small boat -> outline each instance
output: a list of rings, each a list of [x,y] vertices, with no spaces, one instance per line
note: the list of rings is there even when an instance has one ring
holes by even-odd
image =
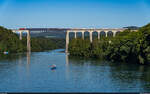
[[[54,64],[52,65],[51,66],[51,70],[52,70],[56,69],[56,65]]]
[[[9,53],[5,51],[4,54],[8,54]]]

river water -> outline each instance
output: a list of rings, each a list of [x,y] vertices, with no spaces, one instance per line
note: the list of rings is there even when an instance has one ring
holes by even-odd
[[[34,52],[30,54],[19,54],[5,55],[0,57],[0,92],[150,92],[150,67],[141,65],[130,64],[122,63],[113,63],[105,61],[96,60],[80,58],[75,57],[71,57],[60,51],[64,50],[65,49],[59,49],[55,50],[46,52]],[[55,70],[51,70],[49,66],[53,64],[57,65],[57,69]]]

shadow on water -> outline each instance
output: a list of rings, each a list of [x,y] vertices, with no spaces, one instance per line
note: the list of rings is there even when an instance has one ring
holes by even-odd
[[[14,62],[18,61],[19,63],[23,61],[22,60],[25,56],[26,58],[26,54],[22,53],[24,54],[20,53],[17,53],[19,54],[8,54],[4,55],[6,54],[1,54],[0,57],[0,72],[4,69],[11,69],[14,65],[14,67],[18,64]],[[11,63],[10,64],[10,62],[11,62]]]
[[[0,62],[4,60],[12,61],[13,60],[19,59],[21,57],[25,57],[26,55],[26,53],[19,53],[15,54],[17,53],[13,53],[11,54],[1,54],[0,57]]]
[[[1,76],[0,74],[1,79],[2,79],[6,81],[2,83],[3,87],[5,84],[6,86],[8,81],[12,82],[10,78],[12,77],[15,82],[16,78],[16,77],[20,78],[20,75],[23,75],[19,73],[21,73],[22,70],[26,70],[27,72],[25,73],[29,74],[30,62],[30,53],[14,53],[16,54],[12,54],[2,55],[0,57],[0,72]],[[0,79],[0,84],[1,82],[1,81]]]
[[[105,64],[105,66],[108,62],[104,60],[96,59],[90,58],[78,57],[72,56],[68,56],[70,62],[69,63],[76,65],[81,65],[88,64],[94,66],[101,65]]]
[[[119,62],[115,63],[103,60],[94,59],[90,58],[89,59],[80,57],[68,56],[68,59],[69,65],[78,66],[86,66],[84,65],[90,66],[102,66],[109,67],[107,68],[109,72],[109,76],[111,79],[111,84],[116,84],[114,85],[119,86],[115,88],[122,89],[133,89],[133,90],[138,92],[135,87],[139,87],[138,89],[140,88],[139,92],[140,91],[149,91],[150,93],[150,66],[136,64],[132,64]],[[102,67],[98,67],[100,68]],[[105,71],[104,73],[106,73]]]
[[[10,69],[14,67],[12,66],[16,67],[14,66],[21,65],[27,65],[27,69],[29,67],[30,61],[30,57],[31,53],[27,53],[29,52],[25,53],[18,53],[8,54],[4,55],[6,54],[1,54],[0,59],[0,71],[2,71],[4,67],[5,70],[7,66],[7,69]]]
[[[150,67],[145,65],[146,66],[142,65],[130,64],[129,64],[124,63],[120,64],[117,66],[112,67],[111,65],[110,69],[111,73],[110,78],[111,76],[112,80],[116,80],[121,83],[125,83],[119,86],[121,86],[125,85],[130,88],[132,89],[133,88],[136,86],[138,87],[138,86],[143,88],[143,91],[150,91]]]

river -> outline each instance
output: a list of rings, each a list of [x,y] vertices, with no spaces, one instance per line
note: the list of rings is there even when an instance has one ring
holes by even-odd
[[[150,92],[150,67],[142,65],[131,64],[121,63],[112,63],[107,61],[103,61],[91,59],[87,59],[74,57],[71,57],[60,51],[65,50],[63,49],[59,49],[55,50],[46,52],[34,52],[30,54],[23,53],[21,54],[13,54],[9,55],[1,56],[0,61],[0,92]],[[57,65],[57,69],[55,70],[51,70],[49,66],[53,64]]]

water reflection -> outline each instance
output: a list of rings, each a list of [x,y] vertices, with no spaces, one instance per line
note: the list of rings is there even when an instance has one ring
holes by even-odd
[[[31,53],[29,52],[27,52],[27,64],[29,67],[30,63],[30,59]]]
[[[69,77],[69,55],[67,54],[65,55],[66,59],[66,78],[68,81]]]
[[[148,66],[141,65],[135,64],[119,63],[115,63],[99,60],[88,59],[84,58],[74,57],[69,56],[69,66],[73,74],[79,77],[80,78],[76,80],[80,80],[88,75],[89,79],[93,79],[90,76],[94,77],[97,82],[97,83],[101,81],[99,80],[106,79],[107,79],[107,82],[103,83],[103,84],[107,83],[108,84],[117,90],[122,91],[125,89],[128,92],[133,92],[138,91],[136,92],[145,91],[150,91],[150,67]],[[84,70],[80,70],[81,67]],[[103,76],[103,78],[100,77]],[[99,79],[96,78],[99,77]]]
[[[66,56],[66,67],[70,66],[69,65],[69,55],[68,54],[64,55]]]
[[[28,77],[30,73],[30,62],[31,52],[27,52],[27,73]]]
[[[4,58],[0,57],[0,91],[11,91],[16,92],[24,90],[26,92],[60,92],[146,92],[150,91],[150,67],[148,66],[144,66],[132,64],[120,63],[113,63],[101,60],[88,59],[86,58],[72,57],[64,53],[60,53],[59,50],[49,52],[25,53],[5,55]],[[48,66],[52,64],[56,64],[57,65],[57,69],[53,71],[52,72]]]
[[[20,57],[18,59],[19,65],[20,67],[22,63],[22,59],[23,60],[21,55],[17,56]]]

